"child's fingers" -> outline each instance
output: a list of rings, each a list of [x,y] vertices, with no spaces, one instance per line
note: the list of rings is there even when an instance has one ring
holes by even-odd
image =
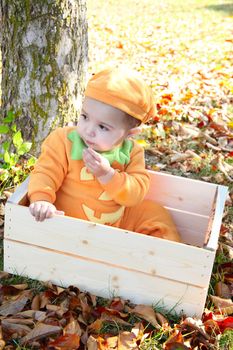
[[[98,161],[101,159],[100,153],[99,155],[97,152],[90,148],[89,148],[85,150],[88,155],[91,155],[89,156]]]
[[[47,214],[50,208],[46,205],[42,204],[40,204],[39,209],[36,213],[36,217],[35,215],[36,220],[41,222],[45,220],[46,217],[47,219]]]
[[[50,218],[55,215],[54,214],[56,211],[56,207],[51,203],[43,201],[33,202],[29,207],[29,209],[31,213],[35,218],[36,221],[43,221],[48,218]]]
[[[83,160],[86,166],[90,168],[91,168],[95,167],[94,168],[99,166],[100,163],[101,162],[90,155],[88,154],[87,156],[86,154],[84,158],[83,156]]]
[[[56,215],[64,216],[65,214],[65,212],[63,211],[57,210],[53,213]]]

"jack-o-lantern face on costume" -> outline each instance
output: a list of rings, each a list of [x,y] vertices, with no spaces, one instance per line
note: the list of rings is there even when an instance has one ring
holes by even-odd
[[[88,220],[92,222],[103,224],[111,224],[109,225],[116,223],[122,216],[124,212],[125,207],[123,206],[119,206],[119,207],[116,211],[107,213],[108,212],[102,213],[96,212],[91,208],[86,205],[87,203],[86,204],[82,204],[82,208]],[[81,168],[80,177],[80,181],[90,181],[94,180],[94,176],[90,173],[87,171],[86,167]],[[98,198],[99,201],[110,201],[112,200],[107,193],[107,192],[103,191]]]
[[[88,97],[86,97],[84,101],[81,115],[77,126],[78,132],[81,137],[87,146],[97,151],[109,151],[121,144],[124,139],[131,134],[131,128],[127,120],[126,114],[122,111],[114,107]]]

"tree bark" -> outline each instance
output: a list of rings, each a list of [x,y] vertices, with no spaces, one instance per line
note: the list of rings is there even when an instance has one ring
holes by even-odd
[[[1,19],[2,78],[2,116],[11,110],[15,113],[17,126],[22,131],[24,139],[32,141],[35,155],[39,152],[41,141],[55,128],[77,120],[82,101],[82,94],[85,86],[87,69],[87,52],[88,48],[87,39],[86,0],[0,0]]]

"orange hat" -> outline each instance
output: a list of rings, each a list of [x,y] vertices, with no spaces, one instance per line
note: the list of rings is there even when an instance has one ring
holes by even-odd
[[[140,76],[137,72],[134,72],[125,67],[113,68],[106,69],[94,75],[88,82],[85,94],[87,96],[115,107],[123,111],[145,124],[151,117],[155,116],[155,106],[152,91],[150,88]]]

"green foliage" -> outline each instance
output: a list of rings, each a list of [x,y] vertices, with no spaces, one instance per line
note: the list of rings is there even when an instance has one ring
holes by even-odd
[[[162,301],[158,301],[157,303],[153,305],[153,307],[154,311],[162,314],[169,320],[170,324],[174,325],[175,324],[179,323],[182,318],[182,312],[179,313],[179,314],[175,311],[175,307],[178,305],[176,303],[172,308],[168,309],[167,308]]]
[[[149,336],[151,337],[145,339],[140,345],[140,350],[161,350],[163,349],[162,345],[165,340],[167,340],[164,338],[164,334],[161,330],[161,332],[158,332],[152,336]]]
[[[46,287],[44,283],[37,280],[35,280],[31,278],[17,274],[17,272],[14,273],[16,274],[11,274],[10,277],[6,278],[7,279],[2,279],[1,283],[3,284],[1,285],[10,285],[27,284],[29,289],[33,290],[35,294],[39,293],[42,291],[46,290]]]
[[[35,162],[35,158],[33,156],[26,160],[26,155],[30,150],[32,145],[31,142],[24,142],[22,135],[20,130],[17,130],[17,126],[15,122],[15,115],[13,111],[8,111],[7,116],[3,120],[0,126],[0,136],[4,137],[5,141],[2,143],[0,151],[0,194],[7,188],[16,186],[22,182],[30,171]]]
[[[221,336],[221,337],[219,341],[219,349],[222,350],[228,350],[233,349],[233,330],[226,330]]]
[[[17,340],[13,340],[13,343],[15,347],[16,345],[15,349],[18,350],[29,350],[32,348],[22,346],[18,344]]]

